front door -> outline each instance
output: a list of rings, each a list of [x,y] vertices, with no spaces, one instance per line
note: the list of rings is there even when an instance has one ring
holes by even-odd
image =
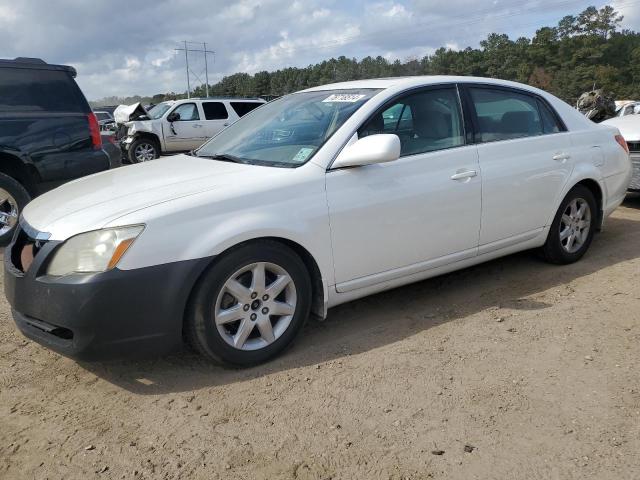
[[[166,151],[187,151],[198,147],[205,141],[204,126],[199,113],[196,103],[183,103],[174,108],[170,113],[175,113],[179,114],[179,119],[172,122],[167,121],[168,114],[163,121],[163,134],[165,138]]]
[[[466,145],[458,93],[455,86],[424,89],[390,102],[373,116],[358,132],[359,137],[379,133],[396,133],[401,139],[401,158],[393,162],[326,172],[326,186],[328,199],[337,291],[347,291],[365,287],[422,271],[444,264],[476,255],[480,226],[481,204],[481,181],[476,146]]]

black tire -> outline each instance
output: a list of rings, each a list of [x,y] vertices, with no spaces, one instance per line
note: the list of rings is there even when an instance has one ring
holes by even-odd
[[[596,230],[599,213],[597,202],[592,192],[584,186],[580,185],[576,185],[566,196],[563,200],[554,218],[546,241],[541,250],[542,255],[545,260],[551,263],[558,264],[569,264],[578,261],[587,251],[593,239],[594,234]],[[580,247],[574,252],[570,252],[564,247],[560,235],[562,218],[569,205],[575,200],[581,200],[586,202],[590,210],[590,221],[589,230],[586,238]]]
[[[261,363],[281,353],[293,340],[300,331],[309,315],[312,289],[309,273],[300,257],[288,247],[276,241],[263,240],[249,243],[239,246],[216,260],[199,281],[192,294],[185,318],[185,337],[189,344],[199,353],[216,362],[241,367],[245,367]],[[295,311],[287,328],[276,340],[266,346],[256,350],[241,350],[226,342],[215,323],[214,314],[218,297],[227,280],[243,267],[257,262],[266,262],[277,265],[287,271],[295,286],[296,296]]]
[[[30,195],[23,185],[11,177],[0,173],[0,188],[6,191],[14,199],[17,206],[17,217],[15,217],[15,223],[11,229],[0,235],[0,246],[5,246],[9,244],[15,231],[17,224],[17,220],[24,207],[31,199]],[[8,201],[4,201],[0,206],[0,211],[7,214],[13,210]],[[0,227],[4,227],[5,223],[1,222]]]
[[[159,158],[160,154],[160,148],[159,143],[155,140],[151,138],[147,137],[139,137],[132,142],[129,147],[127,151],[127,157],[130,163],[134,164],[142,162],[136,157],[136,149],[146,146],[148,148],[153,149],[153,159]]]

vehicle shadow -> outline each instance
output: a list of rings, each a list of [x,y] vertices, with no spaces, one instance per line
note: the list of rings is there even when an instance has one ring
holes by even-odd
[[[640,217],[636,209],[640,208],[640,198],[630,200],[607,223],[605,229],[595,239],[588,253],[580,262],[566,266],[548,265],[529,252],[524,252],[456,272],[378,294],[331,309],[325,322],[308,322],[295,343],[285,354],[266,364],[247,369],[230,369],[211,364],[196,354],[185,351],[154,360],[93,363],[81,363],[82,367],[117,386],[137,394],[157,394],[198,390],[238,382],[242,382],[280,372],[337,360],[348,355],[355,355],[396,342],[446,322],[458,320],[490,308],[496,316],[502,313],[497,309],[518,310],[535,310],[549,308],[550,304],[528,297],[626,261],[640,257]]]

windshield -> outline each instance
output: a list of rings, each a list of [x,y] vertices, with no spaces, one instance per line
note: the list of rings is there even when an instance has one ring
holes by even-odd
[[[293,167],[305,164],[326,141],[351,115],[380,90],[368,89],[349,89],[295,93],[270,102],[252,111],[213,138],[195,153],[199,156],[225,159],[247,163],[277,166]]]
[[[108,120],[110,119],[110,115],[108,113],[104,112],[95,112],[95,114],[98,120]]]
[[[157,119],[163,116],[166,111],[170,108],[171,104],[169,103],[160,103],[152,107],[148,112],[148,117],[151,119]]]

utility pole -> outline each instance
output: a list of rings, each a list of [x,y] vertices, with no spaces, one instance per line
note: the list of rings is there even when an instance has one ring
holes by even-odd
[[[184,41],[184,46],[185,60],[187,79],[187,97],[190,98],[190,84],[189,73],[188,56],[188,52],[187,43],[188,42]]]
[[[206,96],[208,99],[209,95],[208,84],[209,83],[208,78],[207,53],[206,55],[207,50],[206,43],[207,42],[203,42],[204,52],[205,72],[205,84]]]
[[[190,98],[190,73],[188,56],[188,52],[196,52],[204,54],[205,68],[205,86],[206,96],[209,97],[208,80],[208,66],[207,55],[211,54],[215,55],[215,51],[207,50],[206,44],[204,41],[202,44],[204,48],[202,49],[189,48],[188,44],[195,44],[200,45],[200,42],[195,42],[183,41],[184,45],[184,48],[176,48],[175,50],[176,52],[181,51],[185,51],[186,74],[187,78],[187,97]]]

